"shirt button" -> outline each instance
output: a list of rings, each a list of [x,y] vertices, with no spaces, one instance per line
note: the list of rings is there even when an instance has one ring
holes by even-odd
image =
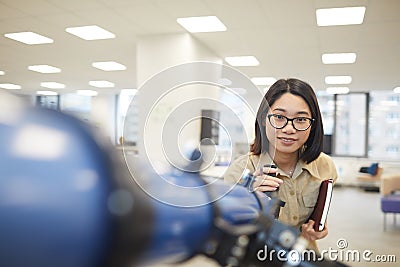
[[[297,216],[293,216],[293,219],[296,220],[299,218]]]
[[[295,195],[294,191],[290,191],[290,195],[292,196]]]

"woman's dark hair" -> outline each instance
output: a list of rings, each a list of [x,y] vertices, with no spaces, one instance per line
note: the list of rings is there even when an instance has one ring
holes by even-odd
[[[273,105],[276,100],[280,98],[283,94],[288,93],[298,96],[305,100],[310,109],[312,118],[315,119],[311,127],[310,135],[305,144],[304,150],[299,155],[299,159],[303,160],[307,163],[314,161],[319,156],[322,151],[323,145],[323,126],[321,114],[316,96],[311,86],[307,83],[298,79],[291,78],[289,79],[281,79],[275,82],[269,89],[264,96],[258,110],[255,125],[255,138],[254,143],[250,146],[250,151],[254,154],[258,155],[262,153],[268,152],[269,144],[266,134],[266,117],[270,107]]]

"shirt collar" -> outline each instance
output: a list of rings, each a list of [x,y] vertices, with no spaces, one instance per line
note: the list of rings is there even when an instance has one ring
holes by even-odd
[[[317,165],[313,162],[306,164],[303,160],[299,160],[296,166],[295,170],[293,174],[293,178],[297,177],[301,172],[302,170],[306,170],[307,171],[314,177],[321,179],[321,177],[318,170]],[[260,160],[259,160],[257,168],[261,168],[261,164],[274,164],[273,160],[272,159],[268,153],[262,153],[260,156]],[[282,171],[283,170],[278,169],[282,174],[287,175],[282,172]]]
[[[306,164],[304,163],[303,169],[308,171],[312,176],[320,179],[322,178],[319,172],[317,164],[316,164],[315,161],[312,162],[308,164]]]

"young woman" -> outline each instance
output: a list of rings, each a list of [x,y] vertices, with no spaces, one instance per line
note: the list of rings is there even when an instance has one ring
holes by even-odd
[[[265,95],[259,108],[255,124],[255,139],[248,154],[240,157],[231,164],[224,176],[225,181],[232,182],[237,182],[245,169],[249,169],[257,178],[253,188],[265,192],[277,191],[278,198],[286,203],[280,210],[278,218],[282,222],[300,229],[302,236],[309,241],[309,248],[318,251],[315,240],[323,238],[328,234],[327,226],[321,231],[314,231],[314,221],[308,220],[316,203],[321,182],[327,179],[337,180],[337,173],[334,163],[331,158],[322,152],[323,142],[323,125],[320,111],[315,93],[310,85],[298,79],[280,79],[271,86]],[[263,167],[267,164],[274,164],[277,168]]]

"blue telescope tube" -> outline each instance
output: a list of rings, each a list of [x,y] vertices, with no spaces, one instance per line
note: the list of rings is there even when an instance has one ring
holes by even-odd
[[[108,197],[112,188],[110,179],[111,173],[103,152],[84,128],[74,119],[56,112],[39,109],[22,109],[16,114],[6,114],[8,121],[0,121],[0,265],[11,267],[29,266],[34,267],[56,266],[63,267],[78,267],[101,266],[108,254],[112,238],[112,217],[107,207]]]
[[[154,180],[156,175],[150,171],[146,171],[151,190],[157,190],[157,194],[145,195],[131,183],[127,186],[118,185],[118,180],[130,180],[128,176],[120,175],[116,172],[106,150],[100,146],[87,127],[77,120],[58,112],[43,109],[29,108],[22,108],[15,114],[6,112],[7,120],[0,120],[0,265],[10,267],[44,267],[48,266],[71,267],[127,266],[139,259],[144,261],[173,262],[184,260],[198,253],[214,229],[214,221],[217,216],[232,225],[244,225],[256,219],[260,208],[257,198],[240,186],[232,189],[221,183],[215,183],[210,186],[204,186],[204,181],[199,178],[197,174],[183,173],[172,173],[165,178],[169,183],[161,185]],[[190,190],[178,190],[176,185]]]

